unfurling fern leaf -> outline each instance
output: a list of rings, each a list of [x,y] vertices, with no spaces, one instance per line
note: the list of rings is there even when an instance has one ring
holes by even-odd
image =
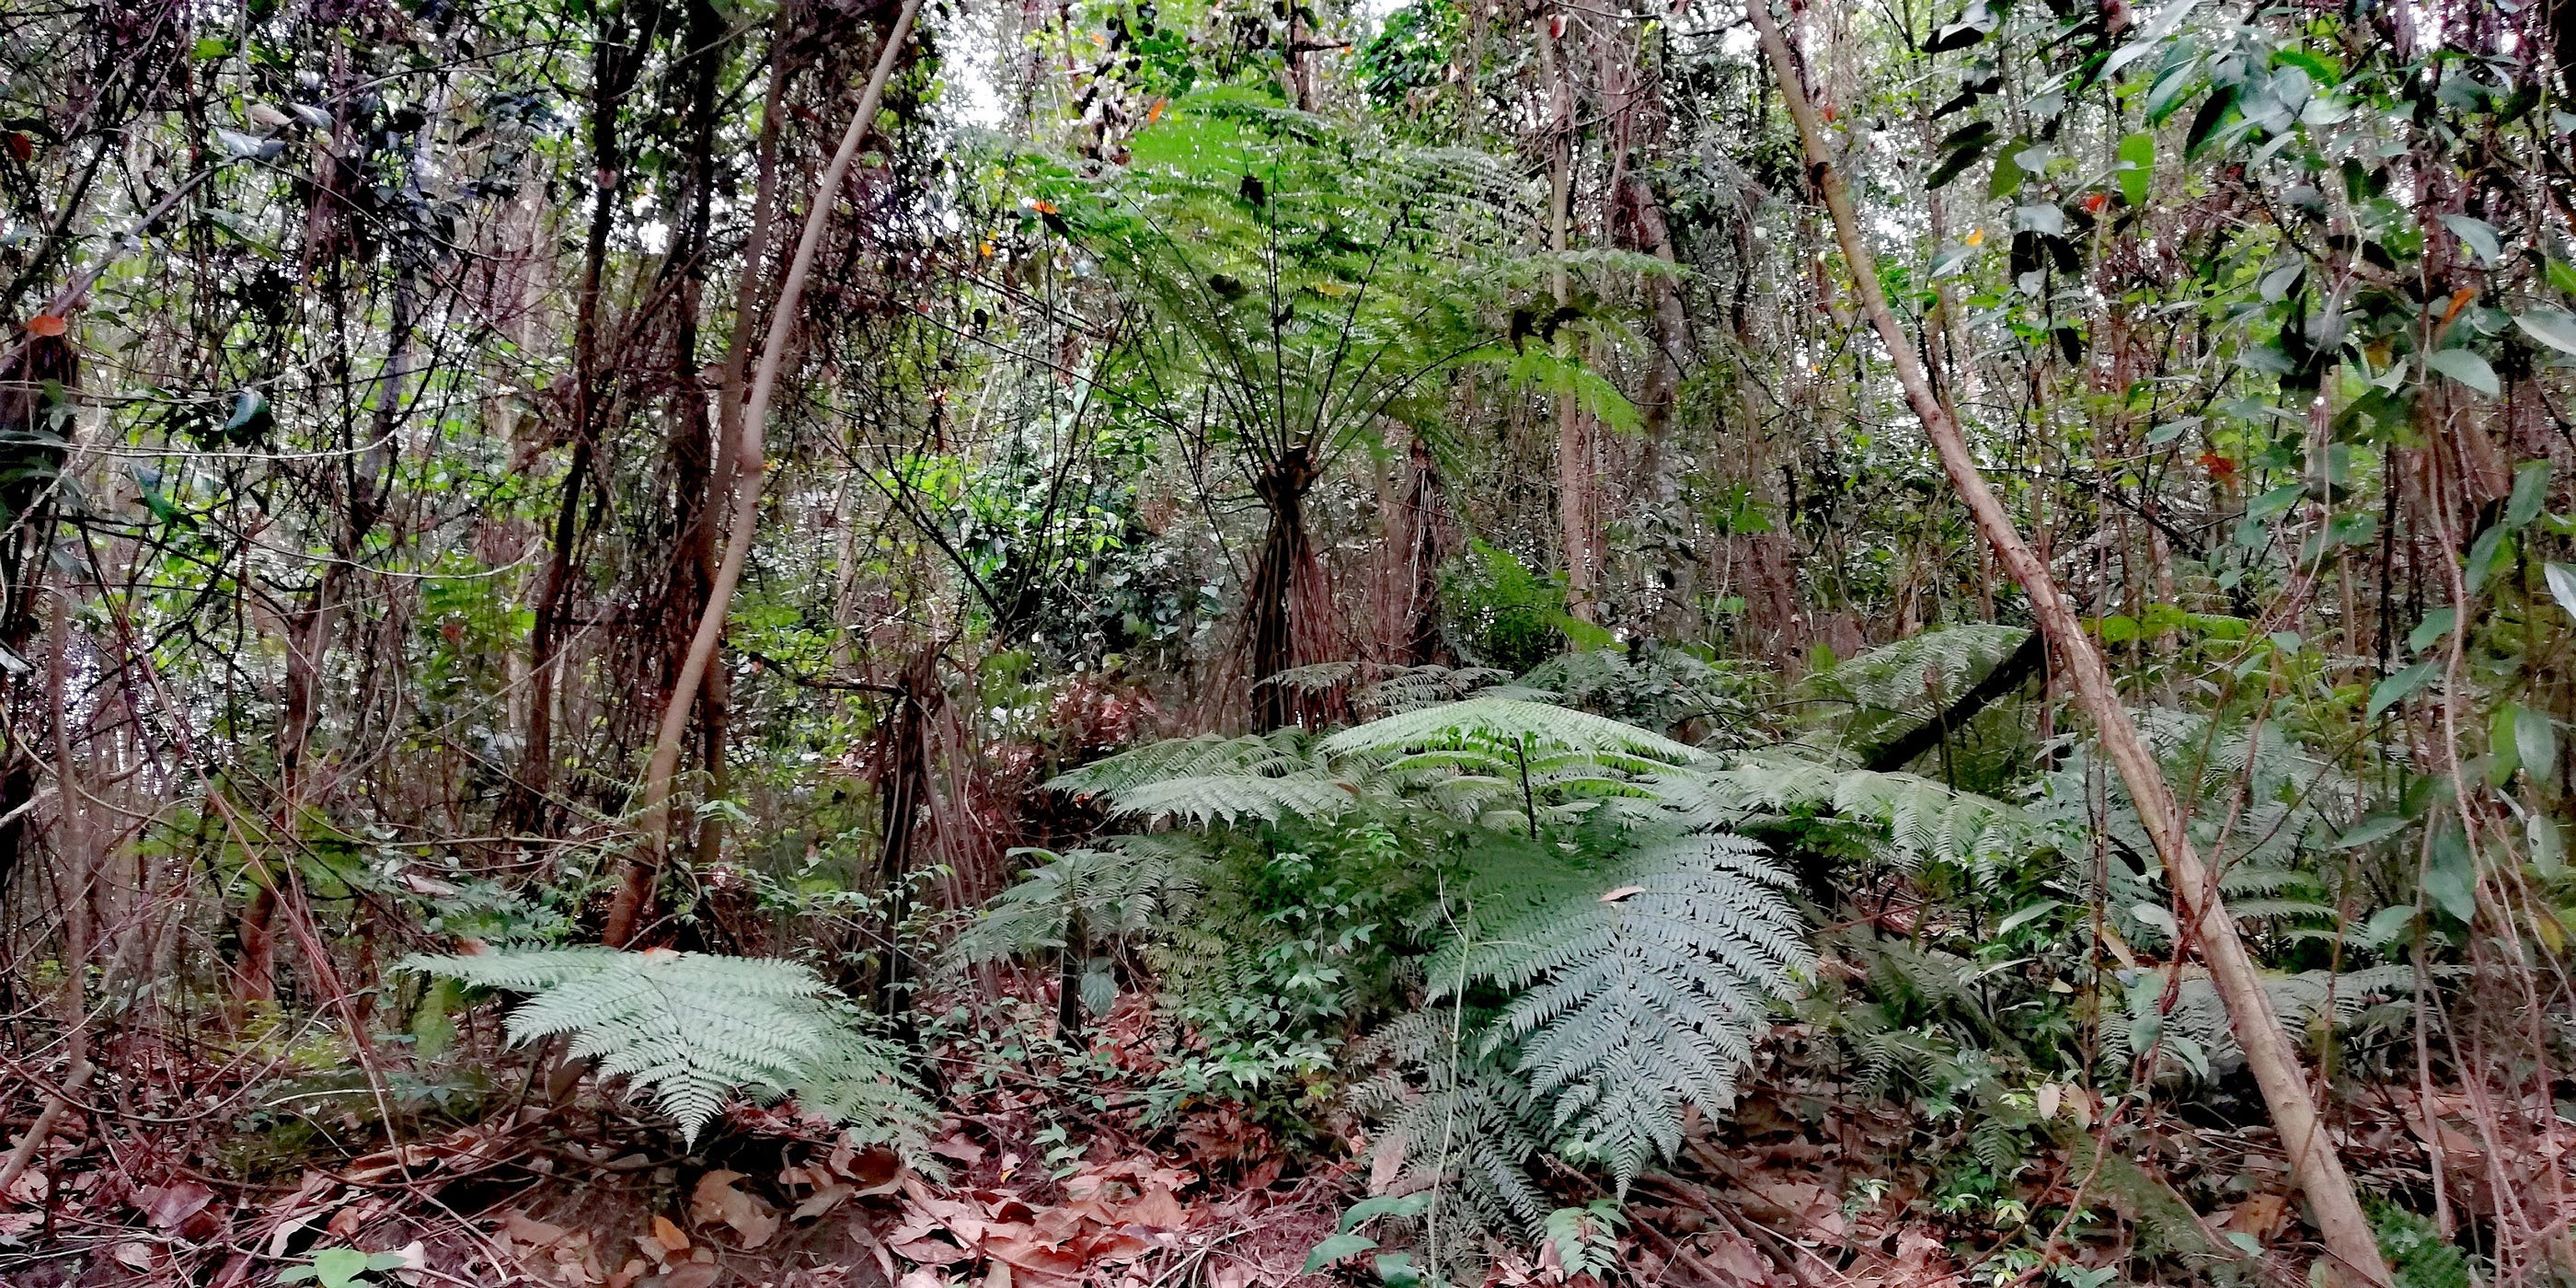
[[[1692,836],[1652,844],[1595,868],[1575,868],[1537,855],[1524,862],[1490,864],[1477,874],[1458,940],[1425,966],[1436,1000],[1465,980],[1491,983],[1516,993],[1487,1038],[1489,1050],[1510,1043],[1533,1094],[1548,1103],[1553,1128],[1572,1137],[1578,1154],[1606,1161],[1622,1188],[1647,1164],[1678,1149],[1684,1103],[1718,1116],[1731,1106],[1736,1075],[1751,1059],[1754,1034],[1772,1001],[1794,992],[1813,961],[1794,911],[1778,891],[1786,880],[1756,843],[1731,836]]]
[[[470,985],[532,994],[507,1017],[512,1042],[568,1033],[573,1058],[598,1058],[602,1075],[624,1077],[675,1119],[690,1141],[738,1090],[765,1097],[797,1094],[809,1109],[835,1116],[871,1140],[901,1140],[918,1133],[934,1116],[901,1071],[899,1047],[860,1031],[860,1015],[801,963],[664,951],[626,952],[605,948],[498,949],[474,956],[413,956],[399,966]]]

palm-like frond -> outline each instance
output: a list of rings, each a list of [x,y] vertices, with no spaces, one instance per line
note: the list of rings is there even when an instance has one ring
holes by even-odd
[[[1787,880],[1755,842],[1724,835],[1669,838],[1590,870],[1549,861],[1541,851],[1505,851],[1522,859],[1489,864],[1477,874],[1458,938],[1425,966],[1436,1001],[1462,980],[1494,984],[1513,995],[1487,1039],[1489,1046],[1513,1045],[1534,1094],[1549,1105],[1553,1128],[1571,1134],[1585,1153],[1606,1160],[1622,1187],[1655,1157],[1667,1157],[1679,1146],[1681,1105],[1720,1115],[1731,1104],[1735,1076],[1751,1060],[1753,1036],[1772,1002],[1796,991],[1814,958],[1799,935],[1799,919],[1778,890]]]
[[[807,967],[795,962],[655,950],[637,953],[603,948],[498,949],[474,956],[413,956],[401,966],[470,985],[532,994],[507,1017],[512,1042],[569,1034],[573,1058],[597,1058],[602,1075],[625,1078],[677,1121],[691,1141],[739,1090],[759,1096],[804,1095],[822,1112],[845,1113],[863,1133],[883,1139],[925,1126],[933,1115],[901,1071],[899,1049],[860,1030],[859,1016]]]

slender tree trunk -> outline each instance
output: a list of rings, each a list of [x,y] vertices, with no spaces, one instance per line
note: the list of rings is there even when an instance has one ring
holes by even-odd
[[[2301,1065],[2209,870],[2189,840],[2160,766],[2121,701],[2108,669],[2045,565],[2034,555],[1980,471],[1956,422],[1937,399],[1882,291],[1848,188],[1836,164],[1794,55],[1764,0],[1747,7],[1801,137],[1811,177],[1830,210],[1842,253],[1869,321],[1877,332],[1910,403],[1982,534],[2025,590],[2033,611],[2128,790],[2193,931],[2327,1249],[2332,1283],[2384,1285],[2391,1280],[2337,1151],[2327,1135]]]
[[[531,665],[527,727],[512,816],[521,829],[542,830],[546,817],[545,797],[551,786],[554,720],[561,680],[561,652],[576,579],[583,528],[581,514],[604,425],[606,373],[602,369],[602,295],[608,249],[624,184],[625,155],[620,126],[624,102],[659,25],[660,5],[646,2],[633,23],[624,8],[602,8],[594,44],[589,129],[594,189],[576,305],[570,420],[571,450],[547,562],[540,578],[530,638]]]
[[[880,1015],[900,1015],[912,972],[900,940],[901,928],[909,913],[908,883],[915,864],[918,824],[930,798],[929,777],[928,716],[936,694],[936,647],[923,646],[908,659],[897,684],[879,760],[882,847],[879,868],[881,888],[887,896],[886,949],[877,984],[876,1001]]]
[[[1253,721],[1256,732],[1266,733],[1296,722],[1299,709],[1298,697],[1279,677],[1296,666],[1294,627],[1294,587],[1313,558],[1302,503],[1314,480],[1314,471],[1303,448],[1297,449],[1261,477],[1257,489],[1270,517],[1247,593],[1250,622],[1250,663],[1253,685]]]
[[[1560,393],[1556,407],[1557,424],[1556,463],[1561,555],[1567,579],[1568,614],[1584,622],[1597,622],[1600,566],[1590,427],[1576,397]],[[1551,100],[1548,136],[1550,163],[1550,250],[1559,258],[1552,277],[1557,315],[1549,329],[1557,331],[1572,305],[1571,283],[1563,259],[1569,249],[1572,192],[1573,98],[1570,73],[1559,40],[1563,15],[1542,13],[1537,18],[1541,73]],[[1553,339],[1561,356],[1572,356],[1574,343],[1570,333]]]
[[[729,488],[732,514],[724,555],[686,658],[665,709],[646,776],[641,847],[625,863],[603,935],[606,944],[622,947],[632,938],[651,899],[670,835],[668,800],[695,701],[719,643],[735,589],[749,557],[760,500],[766,421],[798,318],[802,295],[840,191],[874,120],[885,87],[911,29],[921,0],[906,0],[887,34],[880,57],[836,152],[818,182],[804,228],[773,307],[766,342],[743,414]]]

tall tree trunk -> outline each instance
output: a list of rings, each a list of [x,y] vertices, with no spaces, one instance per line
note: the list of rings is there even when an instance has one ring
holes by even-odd
[[[571,401],[568,413],[572,446],[546,565],[539,578],[531,633],[528,723],[511,815],[516,826],[529,831],[544,828],[555,752],[552,745],[566,620],[571,609],[583,530],[581,515],[604,426],[607,396],[601,355],[602,297],[607,254],[624,181],[625,159],[620,124],[624,102],[659,26],[660,5],[648,1],[633,18],[623,6],[603,6],[594,40],[589,128],[594,188],[576,304]]]
[[[880,884],[887,897],[886,948],[875,992],[879,1014],[900,1015],[912,972],[900,941],[901,927],[908,915],[908,883],[915,864],[917,829],[930,797],[929,778],[928,716],[936,694],[936,646],[922,646],[907,660],[899,678],[880,747],[878,785],[881,810]]]
[[[1300,706],[1295,693],[1279,678],[1296,666],[1294,592],[1313,557],[1302,504],[1316,474],[1304,447],[1293,450],[1260,477],[1256,489],[1269,515],[1269,525],[1258,553],[1246,597],[1250,618],[1250,666],[1253,685],[1253,721],[1256,732],[1267,733],[1296,722]]]
[[[1800,135],[1811,178],[1829,207],[1842,253],[1868,319],[1877,332],[1910,404],[1982,534],[2024,589],[2032,610],[2126,787],[2161,860],[2273,1119],[2328,1252],[2330,1282],[2382,1285],[2392,1282],[2370,1226],[2309,1091],[2308,1080],[2209,869],[2193,847],[2158,762],[2120,700],[2107,666],[2045,565],[2034,555],[1979,469],[1959,427],[1937,399],[1883,293],[1850,194],[1808,96],[1799,64],[1764,0],[1747,8]]]
[[[649,903],[669,844],[669,795],[698,693],[720,641],[733,594],[747,562],[755,531],[761,489],[766,421],[799,315],[802,295],[841,189],[871,127],[884,91],[919,9],[920,0],[906,0],[889,30],[875,69],[835,153],[818,182],[802,233],[772,310],[764,349],[742,417],[729,486],[732,514],[724,554],[678,678],[664,710],[646,775],[640,848],[624,864],[603,935],[604,942],[621,948],[632,938]]]
[[[1589,419],[1571,394],[1560,394],[1556,401],[1557,430],[1556,459],[1560,553],[1567,580],[1569,615],[1584,622],[1598,622],[1600,558]],[[1564,258],[1569,249],[1572,193],[1573,97],[1570,74],[1560,43],[1564,15],[1541,13],[1537,19],[1541,74],[1551,99],[1547,133],[1550,164],[1550,249],[1558,260],[1552,276],[1557,313],[1549,329],[1557,333],[1572,308],[1571,286]],[[1574,357],[1574,339],[1569,331],[1552,339],[1561,357]]]

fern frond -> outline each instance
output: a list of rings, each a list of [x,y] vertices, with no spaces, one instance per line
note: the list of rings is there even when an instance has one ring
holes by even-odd
[[[1468,748],[1508,758],[1573,754],[1628,773],[1645,774],[1702,760],[1702,753],[1686,745],[1609,718],[1534,701],[1499,697],[1477,697],[1389,717],[1345,730],[1325,738],[1320,747],[1330,755],[1390,760],[1407,753],[1443,748]]]
[[[1485,866],[1476,876],[1459,938],[1425,965],[1436,1001],[1462,979],[1490,983],[1517,994],[1498,1019],[1487,1049],[1511,1043],[1534,1094],[1550,1101],[1554,1125],[1607,1164],[1622,1187],[1656,1157],[1668,1157],[1678,1146],[1682,1103],[1719,1115],[1731,1104],[1736,1074],[1751,1060],[1753,1035],[1772,1002],[1795,992],[1814,961],[1781,889],[1788,881],[1756,843],[1732,836],[1691,836],[1653,844],[1597,868],[1574,868],[1537,852]]]
[[[817,1109],[845,1111],[860,1131],[882,1139],[918,1129],[933,1115],[901,1072],[897,1048],[860,1032],[857,1015],[808,968],[796,962],[653,950],[636,954],[603,948],[496,949],[476,956],[408,957],[398,968],[438,975],[472,986],[532,993],[508,1018],[506,1028],[513,1043],[569,1034],[574,1058],[596,1058],[603,1076],[622,1077],[674,1118],[690,1141],[738,1090],[769,1098],[802,1092],[818,1097]]]

